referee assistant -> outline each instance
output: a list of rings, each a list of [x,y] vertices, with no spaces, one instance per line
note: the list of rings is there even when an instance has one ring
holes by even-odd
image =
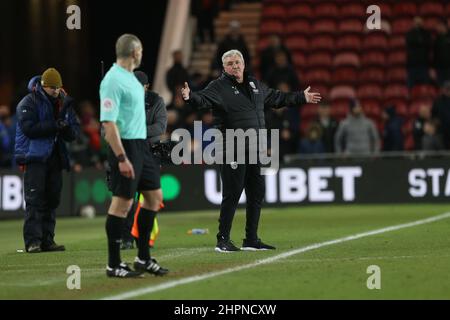
[[[153,176],[152,168],[147,165],[152,160],[146,140],[147,136],[145,112],[145,95],[143,87],[134,75],[133,70],[140,66],[142,55],[142,43],[135,35],[125,34],[118,38],[116,45],[116,62],[107,73],[102,81],[100,88],[101,111],[100,116],[105,132],[105,138],[109,145],[108,160],[111,167],[111,184],[113,196],[108,212],[106,223],[106,230],[108,241],[109,262],[106,271],[107,276],[124,278],[137,277],[146,272],[156,275],[164,275],[169,271],[161,267],[150,255],[149,240],[151,224],[156,213],[152,201],[152,190],[159,189],[159,181]],[[124,222],[130,208],[136,191],[142,192],[144,201],[139,217],[139,226],[138,255],[134,262],[135,272],[125,263],[121,261],[120,254],[121,234]]]
[[[191,104],[201,108],[212,108],[213,115],[218,129],[265,129],[264,108],[280,108],[286,106],[297,106],[307,103],[318,103],[321,98],[319,93],[310,93],[308,88],[303,92],[283,93],[277,90],[271,89],[256,79],[244,73],[245,65],[242,54],[237,50],[231,50],[223,54],[222,59],[224,71],[221,77],[213,81],[203,90],[196,93],[191,92],[187,83],[182,90],[183,98]],[[217,235],[217,244],[215,250],[219,252],[231,252],[240,250],[230,239],[230,233],[234,216],[241,195],[244,188],[247,196],[246,215],[246,237],[243,242],[241,250],[261,250],[276,249],[272,246],[264,243],[258,238],[257,232],[260,216],[261,206],[265,192],[265,181],[261,173],[261,164],[236,164],[227,163],[221,166],[222,190],[222,199],[219,222],[219,231]]]

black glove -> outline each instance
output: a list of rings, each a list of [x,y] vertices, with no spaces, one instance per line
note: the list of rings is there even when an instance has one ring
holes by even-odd
[[[65,129],[70,126],[69,125],[68,122],[62,119],[57,119],[56,122],[56,126],[59,131],[61,131]]]

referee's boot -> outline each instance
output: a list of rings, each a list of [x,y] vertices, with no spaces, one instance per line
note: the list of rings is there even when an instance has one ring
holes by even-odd
[[[145,261],[141,260],[137,257],[136,256],[134,263],[134,267],[136,271],[145,272],[147,272],[156,276],[163,276],[170,272],[169,271],[169,270],[160,266],[154,258],[149,259],[151,260]]]
[[[261,241],[262,240],[258,238],[258,239],[251,240],[245,239],[243,240],[243,244],[241,248],[241,250],[246,251],[256,251],[271,250],[275,250],[276,248]]]
[[[119,267],[114,268],[110,268],[108,265],[106,268],[106,274],[108,277],[129,278],[133,278],[142,277],[142,272],[137,271],[133,271],[126,263],[122,262],[121,262],[119,266]]]
[[[237,247],[235,245],[232,240],[220,236],[217,237],[218,240],[215,249],[216,252],[226,253],[239,251],[241,250]]]

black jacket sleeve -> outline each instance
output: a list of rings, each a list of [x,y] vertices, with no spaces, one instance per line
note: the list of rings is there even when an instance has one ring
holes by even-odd
[[[198,109],[206,109],[223,106],[222,100],[218,90],[213,80],[205,89],[197,92],[190,92],[190,96],[187,102],[194,107]]]
[[[21,128],[24,135],[31,139],[45,138],[55,136],[57,130],[55,121],[40,121],[39,119],[37,107],[33,100],[31,96],[27,96],[19,105],[17,109],[17,114],[18,124]]]
[[[66,111],[66,114],[61,117],[66,120],[68,122],[69,126],[64,129],[60,131],[60,135],[63,140],[67,142],[71,142],[75,140],[80,133],[80,125],[76,115],[73,109],[74,108],[69,107]]]
[[[167,125],[167,113],[165,104],[163,100],[160,96],[156,96],[154,100],[153,106],[147,111],[147,137],[150,141],[152,143],[159,141],[161,135],[165,133]]]
[[[306,100],[303,92],[291,92],[285,93],[278,90],[272,89],[268,87],[263,83],[260,83],[264,96],[264,101],[265,109],[270,108],[274,108],[276,109],[284,107],[295,107],[300,106],[306,103]]]

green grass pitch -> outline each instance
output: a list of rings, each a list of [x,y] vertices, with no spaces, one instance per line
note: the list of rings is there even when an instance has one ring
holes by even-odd
[[[172,271],[167,277],[159,278],[148,275],[139,279],[111,279],[106,277],[105,272],[107,258],[104,216],[93,219],[69,218],[57,219],[56,242],[66,245],[67,252],[31,254],[15,252],[23,248],[22,235],[22,221],[0,221],[0,299],[101,299],[159,285],[244,265],[310,245],[382,228],[427,218],[450,211],[448,205],[353,205],[349,206],[316,206],[276,209],[263,208],[259,233],[264,241],[277,246],[277,251],[251,252],[241,252],[222,254],[214,252],[218,212],[188,212],[173,214],[161,213],[158,218],[161,233],[152,254],[164,266]],[[322,247],[273,261],[269,263],[155,291],[151,293],[133,296],[134,299],[450,299],[450,218],[429,223]],[[81,290],[68,290],[66,284],[68,275],[66,270],[71,264],[81,267]],[[236,215],[231,238],[240,246],[244,234],[245,214],[241,209]],[[366,285],[369,275],[366,268],[371,265],[378,265],[381,271],[381,289],[369,290]],[[187,230],[193,228],[208,228],[211,232],[206,235],[188,235]],[[122,259],[131,263],[136,254],[135,250],[122,251]]]

